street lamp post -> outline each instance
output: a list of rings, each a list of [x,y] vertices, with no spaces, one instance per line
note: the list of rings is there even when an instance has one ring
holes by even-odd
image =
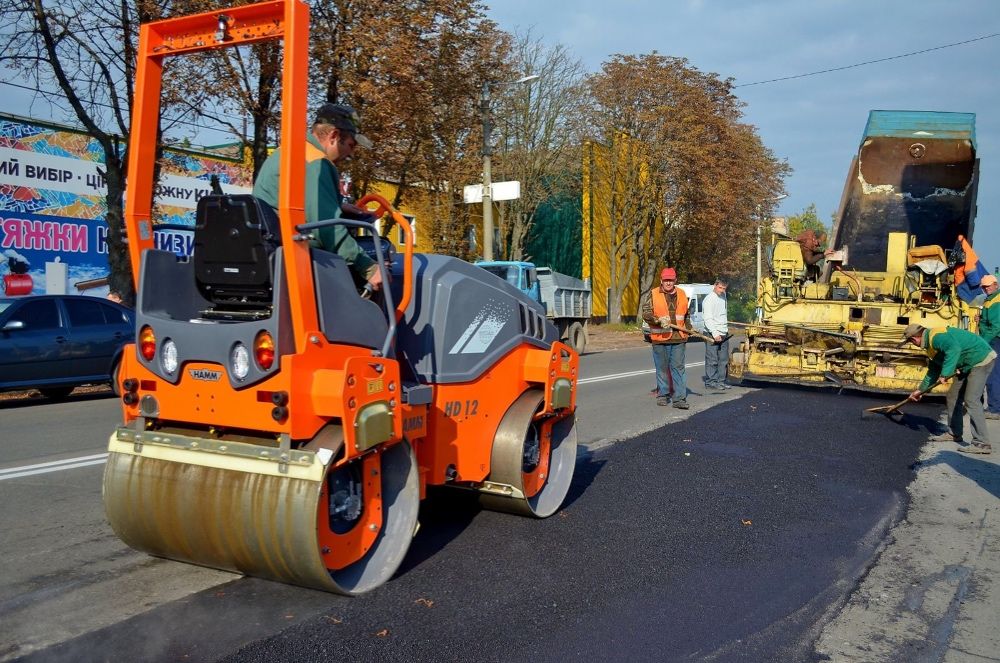
[[[491,188],[492,184],[491,163],[492,148],[490,139],[492,131],[492,125],[490,109],[490,86],[488,82],[484,82],[481,93],[480,102],[480,108],[482,120],[483,144],[482,148],[483,164],[482,182],[483,250],[483,260],[488,261],[493,261],[493,216]],[[540,75],[529,75],[516,80],[498,84],[501,85],[512,85],[530,83],[540,78]]]

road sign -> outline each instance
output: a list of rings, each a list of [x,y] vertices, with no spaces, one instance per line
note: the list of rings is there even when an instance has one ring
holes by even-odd
[[[491,197],[493,201],[511,200],[520,198],[520,181],[506,181],[504,182],[493,182],[491,188]],[[481,203],[483,198],[483,186],[480,184],[465,186],[463,191],[464,197],[465,204]]]

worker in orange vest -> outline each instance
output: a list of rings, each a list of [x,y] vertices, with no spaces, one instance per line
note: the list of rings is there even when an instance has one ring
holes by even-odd
[[[687,295],[677,287],[676,269],[666,266],[660,273],[660,284],[644,296],[641,309],[642,318],[649,324],[658,392],[657,405],[664,406],[670,404],[669,387],[667,377],[668,369],[673,385],[672,405],[679,409],[688,409],[689,405],[686,398],[685,357],[686,342],[689,336],[690,325]]]

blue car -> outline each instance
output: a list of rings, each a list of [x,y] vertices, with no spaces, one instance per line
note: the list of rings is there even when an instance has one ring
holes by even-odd
[[[124,345],[133,343],[135,330],[134,314],[131,310],[116,303],[95,297],[67,295],[42,295],[20,298],[0,299],[0,391],[37,389],[49,399],[63,399],[77,386],[110,382],[114,391],[118,393],[118,369]]]

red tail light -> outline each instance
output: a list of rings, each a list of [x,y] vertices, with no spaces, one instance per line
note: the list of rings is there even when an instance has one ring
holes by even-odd
[[[254,356],[257,364],[264,370],[268,370],[272,367],[275,357],[275,352],[273,339],[267,331],[262,331],[256,337],[254,343]]]
[[[152,361],[155,356],[156,348],[156,341],[154,333],[150,326],[145,326],[140,330],[139,341],[139,347],[141,355],[148,361]]]

